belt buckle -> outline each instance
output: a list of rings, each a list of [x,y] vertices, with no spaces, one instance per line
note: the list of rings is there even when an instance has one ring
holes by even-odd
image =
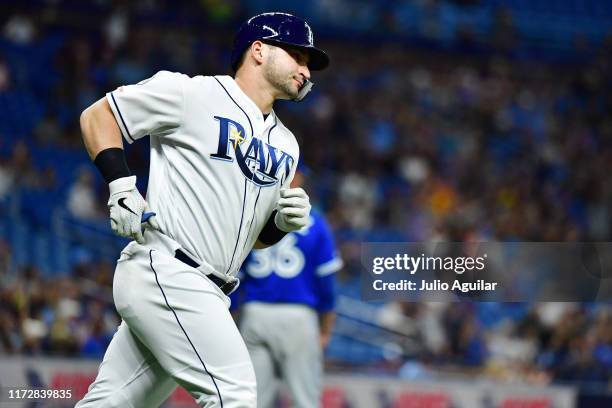
[[[226,281],[216,276],[211,273],[206,276],[225,294],[228,295],[237,287],[239,281],[235,280],[231,281]],[[201,266],[192,259],[185,252],[178,248],[175,252],[175,258],[188,265],[196,269],[197,269]]]
[[[231,294],[236,287],[237,285],[237,281],[229,281],[231,282],[226,282],[221,285],[220,288],[223,293],[227,295]]]

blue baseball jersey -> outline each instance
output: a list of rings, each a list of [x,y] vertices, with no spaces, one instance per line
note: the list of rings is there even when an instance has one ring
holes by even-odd
[[[241,283],[237,291],[232,296],[232,309],[243,303],[255,301],[270,303],[288,303],[308,305],[320,312],[333,310],[335,299],[335,274],[342,266],[342,261],[336,250],[331,229],[321,214],[312,210],[308,225],[297,232],[289,233],[278,243],[266,249],[254,250],[247,257],[240,271]]]

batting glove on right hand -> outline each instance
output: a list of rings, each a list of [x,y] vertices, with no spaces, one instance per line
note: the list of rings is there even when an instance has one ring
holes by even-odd
[[[130,176],[117,179],[109,183],[110,195],[108,203],[108,207],[110,211],[110,221],[112,230],[117,234],[124,237],[134,239],[140,244],[144,243],[142,219],[142,214],[149,211],[148,205],[136,187],[136,176]],[[160,229],[154,216],[150,216],[146,222],[155,229]]]
[[[280,198],[277,204],[277,212],[275,216],[275,223],[278,228],[285,232],[292,232],[300,229],[307,225],[311,207],[308,196],[304,190],[300,187],[296,188],[284,189],[280,191]]]

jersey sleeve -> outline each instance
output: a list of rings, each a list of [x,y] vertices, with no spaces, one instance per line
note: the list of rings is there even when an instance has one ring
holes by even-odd
[[[106,94],[107,100],[124,137],[129,143],[148,135],[162,134],[171,131],[180,126],[183,118],[184,98],[183,84],[187,76],[182,74],[165,71],[160,71],[152,77],[144,80],[134,85],[126,85]]]
[[[318,240],[319,244],[315,253],[316,265],[314,270],[317,282],[317,291],[318,295],[317,310],[321,313],[329,311],[333,309],[335,305],[335,273],[342,268],[343,262],[338,253],[335,246],[333,235],[330,228],[323,218],[319,218],[318,235]]]
[[[336,249],[333,235],[331,229],[327,223],[323,218],[319,218],[318,222],[319,224],[318,230],[319,234],[319,243],[316,254],[317,264],[315,271],[315,273],[319,278],[336,272],[342,268],[343,262]]]

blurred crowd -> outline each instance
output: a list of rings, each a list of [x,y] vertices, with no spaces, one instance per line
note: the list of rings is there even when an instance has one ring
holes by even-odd
[[[395,360],[399,376],[408,379],[431,379],[443,373],[464,372],[482,375],[509,383],[547,384],[551,381],[584,385],[603,384],[610,385],[612,368],[612,314],[610,308],[595,304],[581,304],[568,302],[522,303],[470,303],[414,302],[408,303],[398,302],[385,305],[380,311],[378,318],[382,326],[405,335],[404,341],[399,344],[402,353],[411,358]]]
[[[314,170],[309,189],[312,199],[329,216],[347,266],[341,273],[341,284],[359,279],[361,241],[410,240],[608,241],[612,234],[612,179],[606,176],[612,162],[612,43],[605,42],[588,61],[561,64],[508,57],[507,44],[500,51],[482,54],[444,52],[390,43],[352,42],[326,37],[319,45],[328,50],[333,62],[329,70],[313,76],[315,90],[302,104],[280,103],[275,110],[300,141],[302,158]],[[231,40],[236,22],[244,16],[232,1],[228,9],[213,7],[217,2],[196,2],[172,16],[185,24],[159,29],[166,22],[144,5],[138,19],[125,2],[108,9],[95,23],[87,12],[53,13],[44,8],[8,14],[1,22],[0,94],[24,97],[24,109],[40,113],[18,121],[33,121],[26,129],[3,127],[0,134],[0,199],[25,186],[47,193],[77,219],[106,222],[105,187],[89,166],[63,171],[59,165],[40,167],[33,158],[39,148],[67,157],[65,152],[83,152],[77,116],[85,107],[121,84],[136,83],[161,69],[180,71],[191,75],[227,73]],[[451,364],[480,370],[499,377],[519,377],[542,383],[553,380],[609,382],[612,370],[612,307],[609,304],[524,304],[520,313],[495,314],[505,319],[484,319],[491,305],[467,304],[390,303],[382,309],[379,324],[408,332],[420,347],[408,350],[415,357],[399,368],[400,375],[410,376],[436,365]],[[111,304],[112,264],[102,263],[78,265],[61,279],[43,277],[34,266],[9,267],[11,248],[7,241],[0,245],[0,352],[100,356],[119,322]],[[146,143],[137,143],[128,150],[130,167],[145,180],[149,159]],[[27,101],[36,101],[38,108],[27,108]],[[39,64],[25,64],[40,55]]]
[[[12,271],[9,266],[11,253],[10,248],[5,242],[0,241],[0,356],[19,354],[37,356],[43,355],[58,356],[78,356],[101,359],[120,321],[112,302],[112,285],[113,268],[112,264],[101,262],[85,262],[75,266],[70,275],[44,277],[36,267],[30,265]]]
[[[406,51],[389,46],[368,49],[368,59],[354,58],[360,51],[346,47],[338,60],[339,70],[328,73],[334,79],[325,83],[321,98],[325,103],[312,103],[313,114],[319,115],[320,126],[307,128],[308,115],[291,115],[291,122],[303,126],[304,156],[327,176],[325,199],[339,227],[362,229],[385,225],[395,229],[410,240],[425,240],[437,234],[459,239],[474,235],[505,240],[558,241],[575,240],[607,240],[611,232],[612,181],[604,177],[612,156],[611,81],[609,77],[611,49],[602,50],[601,56],[586,66],[568,67],[507,60],[495,57],[475,58]]]

